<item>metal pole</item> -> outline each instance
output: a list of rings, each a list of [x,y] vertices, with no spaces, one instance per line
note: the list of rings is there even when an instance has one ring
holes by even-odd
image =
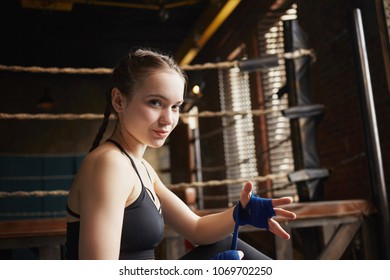
[[[194,143],[196,162],[196,175],[198,183],[203,181],[202,171],[201,168],[202,168],[201,157],[200,136],[199,129],[198,124],[194,130],[193,129],[195,141]],[[199,188],[197,189],[198,197],[198,208],[200,209],[204,209],[204,205],[203,188]]]
[[[195,159],[196,177],[196,181],[201,182],[203,181],[202,169],[201,154],[200,132],[199,131],[199,121],[198,116],[193,116],[188,119],[189,127],[192,133],[192,136],[194,140],[193,145],[193,150]],[[203,188],[199,187],[197,189],[197,198],[198,208],[200,209],[204,209],[204,199]],[[189,111],[192,113],[198,114],[198,108],[199,107],[195,106]]]
[[[390,259],[390,225],[389,208],[387,196],[380,144],[376,118],[375,106],[373,96],[368,60],[361,14],[360,9],[354,9],[353,12],[356,55],[356,65],[363,118],[366,139],[367,151],[370,169],[370,174],[373,187],[374,203],[378,209],[381,222],[379,233],[382,235],[382,242],[380,248],[382,248],[385,259]]]

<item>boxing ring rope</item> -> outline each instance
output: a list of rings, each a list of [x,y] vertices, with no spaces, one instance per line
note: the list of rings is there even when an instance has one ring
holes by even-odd
[[[222,180],[214,180],[203,182],[199,182],[185,183],[185,182],[174,184],[167,184],[167,187],[172,190],[185,188],[196,187],[200,188],[220,186],[226,184],[244,183],[248,181],[261,182],[283,178],[288,177],[287,172],[282,174],[269,174],[264,176],[260,176],[249,178],[228,179]],[[0,192],[0,198],[21,197],[35,197],[58,196],[68,196],[68,190],[53,190],[49,191],[37,190],[35,191],[24,191],[4,192]],[[48,179],[70,179],[74,177],[73,175],[57,175],[55,176],[30,176],[8,177],[0,177],[0,180],[42,180],[43,178]],[[361,153],[345,160],[335,167],[331,168],[333,171],[339,167],[359,158],[365,157],[365,153]],[[285,185],[293,184],[293,182],[290,182]],[[283,186],[279,188],[283,188]]]
[[[104,115],[102,114],[94,114],[90,113],[82,114],[73,114],[69,113],[63,114],[38,114],[18,113],[14,114],[4,113],[0,113],[0,119],[9,120],[99,120],[103,119]]]
[[[15,114],[5,113],[0,113],[0,119],[7,120],[100,120],[104,118],[103,114],[84,113],[80,114],[64,113],[66,114],[51,114],[47,113],[43,114],[16,113]],[[189,113],[181,113],[180,116],[182,118],[197,117],[201,118],[224,117],[230,117],[238,115],[247,115],[258,116],[276,112],[281,112],[281,110],[272,108],[273,109],[261,110],[257,110],[225,111],[216,112],[210,111],[204,111],[197,114]],[[113,119],[116,117],[112,116],[109,118]]]
[[[172,190],[177,189],[193,187],[201,188],[208,187],[214,187],[223,185],[228,184],[233,184],[244,183],[250,181],[263,182],[269,180],[273,180],[287,177],[287,174],[271,174],[263,176],[259,176],[248,178],[229,179],[221,180],[213,180],[205,182],[180,183],[176,184],[170,184],[166,186]],[[54,190],[48,191],[39,190],[35,191],[26,191],[4,192],[0,192],[0,198],[19,197],[34,197],[57,196],[64,196],[68,195],[68,191],[64,190]]]
[[[213,180],[205,182],[180,183],[176,184],[170,184],[166,186],[172,190],[180,190],[193,187],[200,188],[221,186],[227,184],[232,184],[243,183],[248,181],[259,182],[263,182],[269,180],[273,180],[281,178],[286,178],[288,174],[271,174],[264,176],[260,176],[249,178],[230,179],[220,180]],[[37,190],[33,191],[26,191],[0,192],[0,198],[22,198],[33,197],[37,198],[52,197],[60,197],[67,196],[69,192],[68,190]],[[36,216],[44,216],[63,215],[67,212],[63,211],[48,211],[44,212],[22,212],[4,213],[0,213],[0,216],[5,216],[10,217],[17,216],[21,217]],[[218,199],[224,199],[228,196],[223,196],[223,198]]]
[[[316,58],[313,49],[298,49],[292,52],[288,52],[281,54],[270,55],[263,58],[251,60],[239,60],[222,62],[188,65],[181,67],[185,71],[194,71],[201,70],[218,69],[239,68],[244,71],[252,70],[255,68],[268,68],[277,64],[280,59],[296,59],[305,56],[311,56],[313,63]],[[5,65],[0,65],[0,71],[16,72],[21,73],[21,72],[34,73],[63,74],[97,75],[105,75],[113,73],[111,68],[80,68],[64,67],[66,68],[52,67],[29,66]]]
[[[56,196],[67,196],[69,192],[65,190],[59,190],[45,191],[37,190],[35,191],[24,191],[4,192],[0,192],[0,198],[19,197],[17,198],[28,197],[37,197]]]

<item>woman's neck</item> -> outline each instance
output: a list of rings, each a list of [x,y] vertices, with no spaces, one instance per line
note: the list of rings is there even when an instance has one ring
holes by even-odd
[[[128,153],[134,157],[135,158],[140,160],[142,159],[146,149],[146,145],[140,144],[141,143],[136,143],[135,139],[131,139],[131,137],[125,137],[120,129],[116,129],[109,139],[111,139],[119,143],[126,151]]]

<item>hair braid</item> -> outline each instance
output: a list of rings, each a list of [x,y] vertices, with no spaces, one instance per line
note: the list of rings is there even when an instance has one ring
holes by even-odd
[[[100,143],[101,140],[107,127],[110,115],[111,115],[111,104],[108,102],[107,101],[106,108],[104,114],[104,118],[102,123],[97,134],[96,135],[92,145],[89,151],[90,152],[91,152],[96,148],[97,148]]]

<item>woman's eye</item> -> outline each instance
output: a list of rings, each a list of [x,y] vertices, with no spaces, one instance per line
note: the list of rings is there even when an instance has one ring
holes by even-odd
[[[174,111],[180,111],[181,105],[173,105],[172,108]]]
[[[158,100],[150,100],[149,103],[153,106],[160,106],[163,104]]]

